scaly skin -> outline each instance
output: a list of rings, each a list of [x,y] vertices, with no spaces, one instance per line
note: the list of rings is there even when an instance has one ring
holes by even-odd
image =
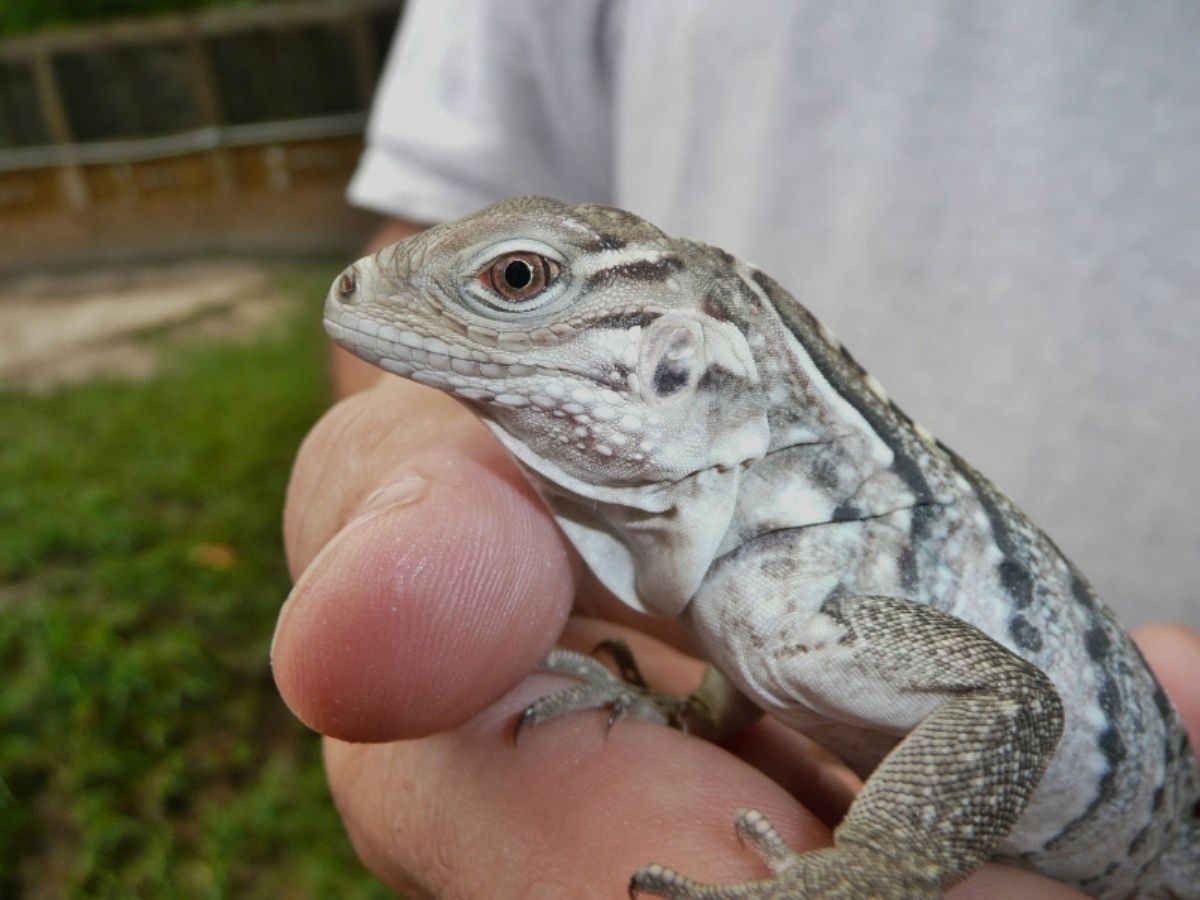
[[[401,242],[353,265],[335,282],[326,305],[326,328],[337,342],[382,368],[447,391],[470,405],[522,466],[586,561],[611,591],[632,607],[680,619],[713,665],[702,689],[685,701],[667,701],[561,653],[547,663],[584,679],[580,687],[540,700],[522,720],[529,724],[600,704],[716,736],[746,721],[749,703],[818,738],[869,779],[826,851],[792,854],[758,813],[739,814],[738,829],[773,872],[765,881],[721,887],[696,883],[657,865],[638,871],[630,890],[675,898],[935,896],[990,857],[1017,861],[1101,896],[1200,896],[1200,828],[1191,813],[1200,793],[1195,761],[1177,716],[1127,635],[1053,543],[981,475],[908,418],[824,327],[770,278],[715,248],[669,236],[620,210],[519,197]]]

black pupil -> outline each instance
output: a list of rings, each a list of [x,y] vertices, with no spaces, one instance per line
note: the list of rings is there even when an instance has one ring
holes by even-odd
[[[522,290],[531,284],[534,278],[534,267],[526,260],[514,260],[507,265],[504,270],[504,278],[507,286],[515,290]]]

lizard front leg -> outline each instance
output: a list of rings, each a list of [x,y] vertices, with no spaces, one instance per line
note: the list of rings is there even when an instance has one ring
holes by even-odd
[[[738,816],[738,831],[765,859],[774,877],[763,881],[723,886],[699,884],[657,864],[635,873],[629,890],[679,900],[732,900],[736,898],[889,897],[937,896],[988,858],[1011,831],[1042,776],[1061,735],[1064,717],[1057,692],[1044,674],[972,626],[939,611],[907,601],[882,597],[854,597],[827,601],[805,625],[789,634],[790,659],[775,659],[773,693],[783,692],[814,712],[852,726],[908,734],[878,765],[834,835],[834,848],[799,854],[789,851],[763,817],[749,811]]]

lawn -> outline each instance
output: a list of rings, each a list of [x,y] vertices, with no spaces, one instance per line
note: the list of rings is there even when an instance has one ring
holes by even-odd
[[[279,267],[275,279],[292,306],[286,323],[263,336],[214,344],[150,334],[168,362],[151,380],[97,382],[39,395],[0,391],[0,774],[0,897],[373,897],[387,894],[358,867],[326,793],[317,738],[292,719],[274,689],[267,659],[274,618],[289,586],[280,540],[280,510],[289,467],[299,441],[327,403],[318,309],[334,264]]]

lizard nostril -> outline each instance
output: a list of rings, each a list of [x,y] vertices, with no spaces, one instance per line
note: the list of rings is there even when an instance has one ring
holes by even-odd
[[[340,294],[344,297],[349,297],[355,293],[357,289],[357,282],[355,277],[351,272],[346,272],[341,275],[338,286]]]

